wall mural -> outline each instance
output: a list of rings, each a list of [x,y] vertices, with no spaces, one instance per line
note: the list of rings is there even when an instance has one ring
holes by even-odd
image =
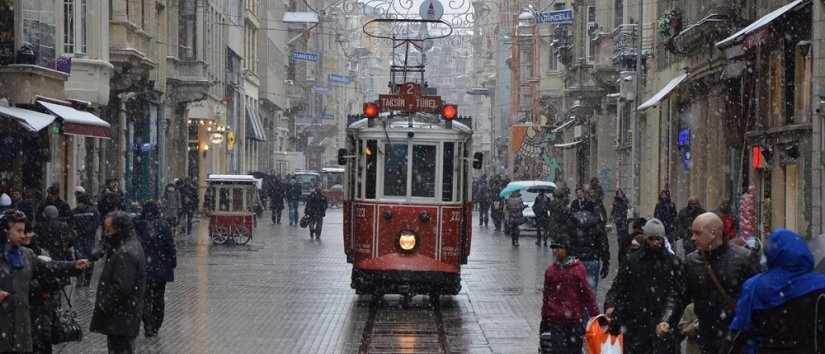
[[[514,157],[513,173],[514,179],[531,180],[545,180],[555,182],[557,178],[561,175],[562,170],[558,148],[553,150],[552,145],[557,140],[557,134],[553,133],[549,127],[542,128],[538,128],[531,126],[512,126],[513,146],[519,147],[513,151]]]

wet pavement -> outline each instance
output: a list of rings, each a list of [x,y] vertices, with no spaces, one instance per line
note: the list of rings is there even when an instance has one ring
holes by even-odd
[[[520,248],[514,248],[503,234],[475,225],[472,251],[468,264],[462,268],[462,290],[458,296],[442,296],[435,305],[426,296],[417,296],[407,306],[399,296],[389,295],[377,303],[369,296],[357,296],[350,287],[351,265],[346,262],[342,247],[340,210],[328,211],[320,241],[309,239],[308,230],[286,225],[272,225],[267,214],[260,221],[254,239],[246,246],[211,246],[206,233],[206,222],[198,223],[193,235],[179,240],[176,279],[167,288],[165,321],[157,338],[138,337],[137,344],[139,353],[423,353],[535,353],[537,349],[543,278],[543,272],[552,259],[550,249],[536,246],[532,236],[524,236]],[[106,341],[103,335],[86,332],[82,342],[55,346],[55,351],[65,353],[105,353]],[[92,289],[74,289],[73,302],[84,330],[88,330],[95,294]],[[599,299],[603,298],[608,281],[601,281]]]

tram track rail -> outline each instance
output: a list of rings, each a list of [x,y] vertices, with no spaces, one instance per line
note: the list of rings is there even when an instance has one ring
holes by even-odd
[[[371,301],[358,352],[363,354],[372,353],[397,353],[401,352],[430,353],[452,353],[449,348],[442,311],[439,301],[420,301],[407,304],[403,299],[399,301],[381,299],[372,299]]]

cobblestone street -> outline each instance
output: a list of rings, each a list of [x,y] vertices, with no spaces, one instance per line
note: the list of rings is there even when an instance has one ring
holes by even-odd
[[[350,268],[342,251],[341,212],[331,209],[326,219],[321,241],[310,241],[307,230],[285,225],[272,225],[267,214],[260,221],[254,240],[247,247],[212,246],[207,238],[206,222],[198,222],[194,238],[179,241],[176,280],[167,287],[166,318],[158,337],[147,339],[141,335],[137,340],[140,353],[334,353],[371,352],[443,352],[445,347],[451,352],[490,353],[535,353],[537,346],[543,271],[552,258],[549,248],[536,249],[531,236],[526,236],[519,248],[513,248],[503,234],[475,226],[472,254],[467,265],[462,268],[462,292],[456,297],[441,297],[439,317],[434,319],[427,297],[417,296],[409,308],[401,308],[399,296],[388,296],[377,306],[372,306],[370,296],[356,296],[350,286]],[[105,336],[86,332],[83,342],[57,346],[55,350],[64,353],[105,353]],[[87,332],[94,300],[94,290],[75,289],[73,302]],[[443,328],[442,335],[436,333],[435,325]],[[600,288],[600,299],[606,290]]]

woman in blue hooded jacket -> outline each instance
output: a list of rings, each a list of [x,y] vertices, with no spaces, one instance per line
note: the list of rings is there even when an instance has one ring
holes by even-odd
[[[768,270],[749,279],[744,284],[740,297],[737,302],[736,313],[729,330],[731,331],[721,353],[796,354],[814,354],[825,353],[825,282],[825,275],[814,272],[814,259],[804,240],[798,234],[786,229],[778,229],[772,233],[768,241],[766,252]]]

